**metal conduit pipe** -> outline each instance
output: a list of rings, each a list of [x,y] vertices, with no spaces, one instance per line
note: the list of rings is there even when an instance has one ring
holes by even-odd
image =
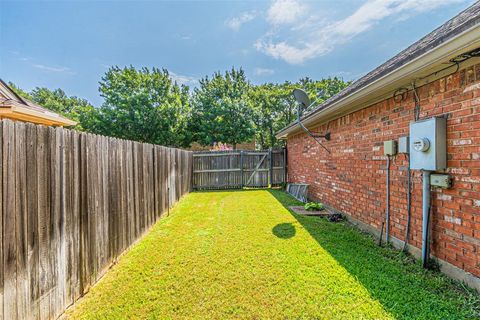
[[[387,156],[387,163],[386,184],[386,219],[385,217],[386,230],[385,235],[387,244],[389,243],[390,227],[390,156]]]
[[[422,193],[422,216],[423,220],[422,227],[422,264],[425,269],[428,265],[429,255],[429,240],[430,208],[430,171],[423,170],[423,181],[422,186],[423,184]]]

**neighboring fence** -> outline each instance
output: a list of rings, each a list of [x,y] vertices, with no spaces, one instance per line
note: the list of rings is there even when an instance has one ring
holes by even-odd
[[[286,154],[284,149],[280,150],[252,151],[229,151],[195,152],[193,155],[193,188],[197,190],[214,189],[237,189],[245,187],[256,188],[280,185],[285,182],[286,172]]]
[[[0,121],[0,195],[0,319],[54,319],[90,288],[115,261],[118,256],[147,230],[173,204],[191,188],[192,156],[191,152],[82,133],[69,130],[8,121]]]

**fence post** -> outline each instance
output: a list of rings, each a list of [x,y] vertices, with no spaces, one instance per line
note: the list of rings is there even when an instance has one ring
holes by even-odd
[[[273,157],[272,148],[269,148],[269,187],[272,187],[273,181]]]
[[[244,152],[242,149],[240,152],[240,165],[241,183],[241,189],[245,188],[244,187]]]

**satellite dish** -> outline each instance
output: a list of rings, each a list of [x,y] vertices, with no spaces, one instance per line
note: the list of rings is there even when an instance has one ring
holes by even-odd
[[[328,141],[331,139],[331,134],[328,132],[323,135],[314,134],[305,127],[301,121],[302,108],[310,108],[310,100],[307,94],[304,90],[297,88],[293,90],[293,94],[296,100],[301,106],[297,110],[297,121],[300,127],[310,136],[321,146],[329,153],[331,152],[317,139],[324,138]],[[312,105],[323,95],[324,91],[320,90],[318,93],[318,97],[312,104]]]
[[[305,108],[307,108],[310,104],[310,100],[307,94],[304,90],[298,88],[293,90],[293,94],[297,102],[298,102]]]

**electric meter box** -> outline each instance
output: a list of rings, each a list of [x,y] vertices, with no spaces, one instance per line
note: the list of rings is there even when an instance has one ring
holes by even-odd
[[[447,150],[446,127],[446,118],[436,117],[410,123],[410,141],[409,145],[410,157],[410,168],[413,169],[433,171],[442,170],[446,169],[447,165]]]

